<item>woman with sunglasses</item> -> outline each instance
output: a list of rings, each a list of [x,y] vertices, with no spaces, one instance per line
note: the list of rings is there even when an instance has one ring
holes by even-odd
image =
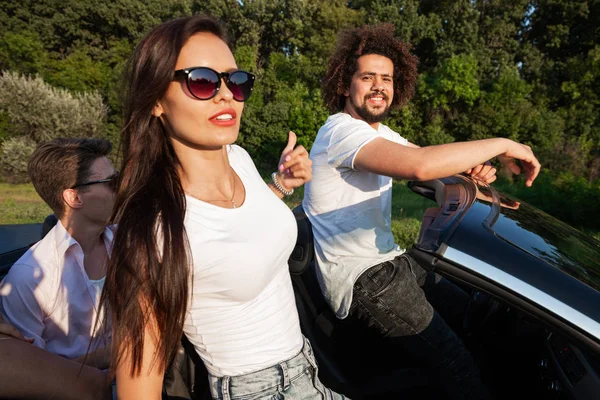
[[[294,215],[280,199],[311,178],[311,163],[305,148],[295,147],[295,136],[291,133],[270,187],[263,182],[247,152],[235,145],[245,102],[251,94],[255,76],[238,69],[219,23],[209,17],[196,16],[169,21],[152,30],[137,47],[130,61],[122,143],[123,159],[114,215],[118,228],[102,300],[109,306],[113,330],[112,365],[115,369],[119,399],[160,399],[164,370],[174,356],[183,331],[207,366],[212,396],[218,399],[285,399],[345,398],[323,387],[316,375],[316,365],[309,344],[301,334],[287,262],[297,235]]]

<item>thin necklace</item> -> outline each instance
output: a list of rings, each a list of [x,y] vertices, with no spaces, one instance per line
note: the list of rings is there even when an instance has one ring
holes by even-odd
[[[222,202],[226,201],[231,202],[232,206],[234,209],[238,207],[236,201],[234,200],[235,196],[237,183],[236,181],[235,172],[231,166],[230,168],[232,172],[233,186],[233,192],[231,198],[228,200],[221,199],[217,200],[203,200],[201,201],[208,202]],[[193,197],[198,198],[189,192],[184,190],[184,192],[188,194]]]
[[[232,196],[230,200],[234,209],[237,208],[237,205],[234,199],[235,197],[235,193],[237,184],[236,180],[235,173],[231,167],[230,167],[232,172],[233,184],[233,191]]]

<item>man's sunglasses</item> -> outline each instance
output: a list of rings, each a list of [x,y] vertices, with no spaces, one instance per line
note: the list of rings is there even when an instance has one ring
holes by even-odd
[[[174,71],[174,79],[184,77],[186,78],[186,84],[189,91],[194,97],[200,100],[208,100],[214,97],[220,89],[222,78],[226,85],[232,93],[235,100],[241,102],[248,100],[251,94],[253,88],[255,77],[253,74],[242,70],[238,70],[230,73],[226,72],[219,73],[211,68],[205,67],[193,67]]]
[[[116,179],[118,176],[118,172],[116,172],[116,173],[109,177],[104,179],[85,182],[84,183],[76,184],[69,189],[75,189],[79,187],[87,186],[97,184],[104,183],[108,183],[110,188],[113,190],[117,189],[118,180]]]

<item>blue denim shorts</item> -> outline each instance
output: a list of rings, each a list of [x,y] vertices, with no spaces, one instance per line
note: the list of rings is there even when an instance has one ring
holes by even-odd
[[[308,340],[304,337],[304,344],[302,350],[295,356],[276,365],[257,371],[242,375],[233,376],[215,377],[209,374],[209,381],[212,399],[223,400],[278,400],[282,399],[293,400],[308,400],[317,399],[330,400],[349,399],[325,387],[317,377],[318,370],[312,349]]]

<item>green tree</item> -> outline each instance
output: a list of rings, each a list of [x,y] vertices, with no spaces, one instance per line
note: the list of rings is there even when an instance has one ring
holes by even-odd
[[[19,33],[9,32],[4,33],[0,38],[0,70],[18,70],[24,73],[33,74],[43,70],[47,61],[47,54],[39,37],[37,34],[29,31],[23,31]]]

